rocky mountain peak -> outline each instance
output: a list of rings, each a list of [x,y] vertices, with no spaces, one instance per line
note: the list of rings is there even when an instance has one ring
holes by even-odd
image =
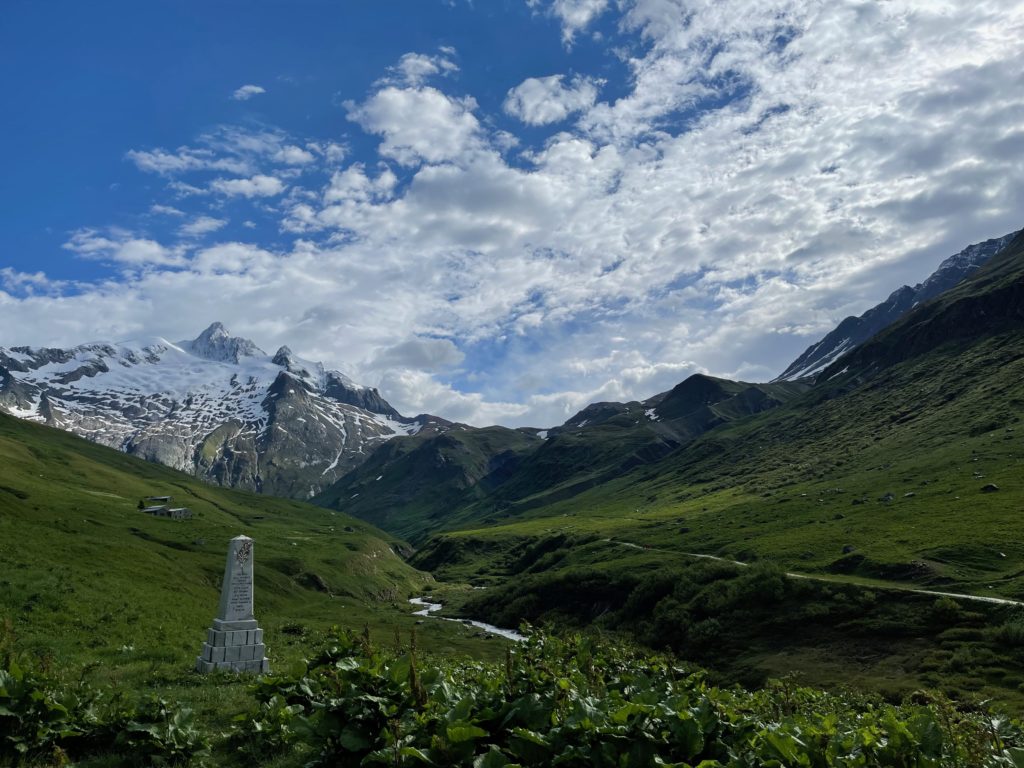
[[[243,357],[254,357],[266,354],[250,340],[232,336],[222,323],[214,322],[194,340],[182,342],[179,346],[187,349],[197,356],[213,361],[238,363]]]
[[[287,368],[291,360],[293,354],[288,346],[281,346],[272,359],[273,364]]]
[[[913,287],[905,285],[892,292],[885,301],[873,307],[858,317],[848,317],[819,341],[809,347],[778,376],[774,381],[792,381],[805,377],[816,376],[838,359],[897,321],[915,307],[951,289],[969,277],[1012,241],[1020,232],[1014,232],[1006,235],[970,245],[944,260],[927,279]]]
[[[158,336],[115,343],[97,342],[64,349],[0,348],[0,412],[62,428],[101,444],[174,467],[222,485],[300,498],[314,495],[366,459],[373,448],[395,436],[415,434],[427,424],[434,433],[447,428],[437,418],[406,419],[373,389],[358,386],[339,373],[326,371],[321,363],[303,359],[282,346],[272,358],[247,339],[233,336],[221,322],[213,323],[193,340],[172,343]]]

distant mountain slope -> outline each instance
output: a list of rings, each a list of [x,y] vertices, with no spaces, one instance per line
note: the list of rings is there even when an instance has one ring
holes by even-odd
[[[848,372],[862,376],[947,345],[964,345],[995,334],[1024,328],[1024,231],[1020,231],[995,257],[960,284],[931,301],[916,308],[854,351],[823,370],[821,378],[827,380]]]
[[[1009,244],[1017,232],[970,246],[943,261],[935,272],[923,282],[913,287],[905,285],[895,291],[883,302],[868,310],[859,317],[848,317],[822,339],[809,347],[780,374],[775,381],[789,381],[818,374],[844,354],[860,345],[896,321],[913,308],[949,290],[973,274],[993,256]]]
[[[806,384],[749,384],[695,374],[671,390],[641,402],[591,404],[558,427],[546,430],[456,427],[443,434],[398,438],[378,448],[369,459],[314,499],[315,503],[342,510],[415,541],[435,530],[502,520],[578,494],[641,465],[653,463],[705,433],[731,421],[774,408],[805,391]]]
[[[443,434],[423,435],[391,440],[374,451],[366,461],[312,501],[332,509],[339,509],[393,531],[402,531],[401,535],[413,535],[445,525],[447,515],[457,506],[485,496],[515,472],[523,458],[543,442],[531,430],[515,430],[497,426],[479,429],[459,425]]]
[[[396,620],[391,604],[422,588],[430,577],[409,567],[400,556],[401,542],[363,522],[301,502],[215,487],[187,475],[86,441],[70,433],[0,414],[0,619],[9,618],[8,640],[16,632],[23,648],[57,654],[54,664],[64,663],[64,656],[115,659],[114,666],[152,663],[169,655],[183,671],[194,657],[217,607],[228,539],[243,533],[254,538],[256,549],[256,612],[279,655],[286,638],[278,631],[281,625],[314,622],[324,628],[340,621],[357,630],[365,622],[382,623],[384,600],[389,623]],[[191,508],[194,518],[183,522],[154,517],[136,509],[140,498],[151,495],[172,495],[174,504]]]
[[[775,408],[725,423],[657,461],[617,474],[567,499],[549,497],[528,515],[505,520],[481,518],[476,526],[436,534],[422,546],[414,561],[445,577],[500,579],[524,550],[548,553],[544,567],[578,568],[573,542],[597,541],[629,550],[651,549],[666,553],[710,555],[748,562],[769,559],[795,571],[905,583],[1024,600],[1024,520],[1019,513],[1024,486],[1021,470],[1024,412],[1024,232],[964,283],[924,304],[825,370],[811,389]]]
[[[310,497],[363,461],[376,445],[394,436],[445,430],[449,423],[434,417],[403,418],[373,389],[361,387],[337,371],[325,370],[323,364],[302,360],[284,346],[270,357],[249,340],[231,336],[220,323],[215,323],[194,340],[173,343],[161,338],[133,342],[85,344],[71,349],[0,348],[0,412],[65,429],[92,441],[179,469],[220,485],[297,498]]]

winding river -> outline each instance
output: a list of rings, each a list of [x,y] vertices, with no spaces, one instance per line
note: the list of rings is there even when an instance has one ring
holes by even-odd
[[[442,608],[442,604],[430,602],[426,599],[421,597],[416,597],[409,600],[411,604],[421,607],[413,615],[449,621],[471,625],[490,633],[519,643],[527,638],[523,635],[513,630],[500,628],[487,623],[474,620],[452,618],[435,615]]]

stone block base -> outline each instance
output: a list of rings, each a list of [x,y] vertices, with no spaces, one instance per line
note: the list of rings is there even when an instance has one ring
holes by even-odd
[[[230,671],[238,673],[269,674],[270,670],[269,663],[269,659],[265,658],[261,660],[241,661],[230,662],[226,661],[220,662],[213,662],[205,660],[201,656],[196,659],[196,671],[203,673],[209,673],[217,670]]]
[[[215,620],[212,628],[208,630],[207,640],[203,643],[202,652],[197,658],[195,668],[198,672],[207,673],[216,670],[228,670],[236,672],[269,673],[269,661],[265,656],[265,646],[263,642],[263,630],[258,628],[256,621],[226,622]]]

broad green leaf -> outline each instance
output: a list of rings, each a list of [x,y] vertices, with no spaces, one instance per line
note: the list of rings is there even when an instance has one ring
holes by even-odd
[[[474,725],[466,723],[460,723],[447,726],[446,732],[449,742],[454,744],[472,740],[488,736],[488,732]]]

